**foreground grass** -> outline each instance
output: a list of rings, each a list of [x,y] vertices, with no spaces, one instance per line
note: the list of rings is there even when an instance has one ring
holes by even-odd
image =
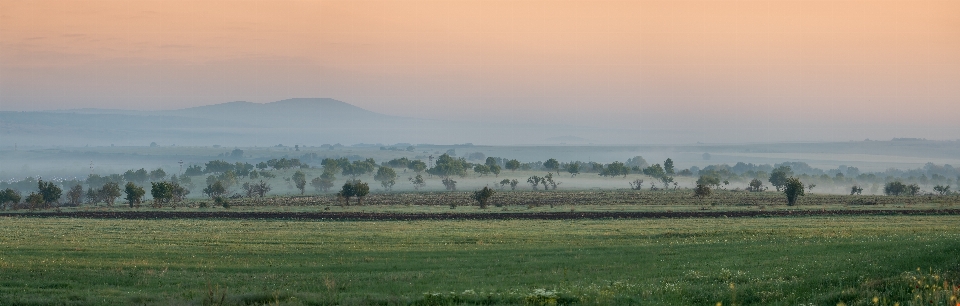
[[[696,304],[831,305],[918,304],[953,305],[960,266],[960,216],[865,216],[855,217],[554,221],[302,222],[266,220],[116,220],[0,218],[0,304],[25,305],[59,304],[78,305],[127,304],[287,304],[296,305],[373,304],[387,305],[508,304]]]

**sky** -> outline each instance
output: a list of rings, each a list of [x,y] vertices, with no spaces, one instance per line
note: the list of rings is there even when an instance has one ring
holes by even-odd
[[[855,141],[871,135],[960,139],[960,0],[839,1],[807,0],[608,1],[604,0],[499,1],[485,0],[215,1],[144,0],[26,1],[0,0],[0,110],[11,111],[93,108],[153,110],[174,109],[236,101],[265,103],[294,97],[324,97],[340,100],[376,112],[399,116],[496,122],[558,123],[630,129],[687,129],[738,134],[745,140],[756,134],[787,139],[835,139],[837,134]]]

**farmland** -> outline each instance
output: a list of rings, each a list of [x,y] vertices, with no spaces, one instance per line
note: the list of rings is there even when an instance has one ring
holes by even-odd
[[[545,304],[727,304],[872,304],[915,303],[947,305],[957,293],[960,241],[957,216],[847,216],[833,217],[643,219],[635,220],[363,221],[339,222],[271,220],[132,220],[1,217],[0,226],[6,233],[0,237],[0,297],[12,304],[229,304],[346,305]]]

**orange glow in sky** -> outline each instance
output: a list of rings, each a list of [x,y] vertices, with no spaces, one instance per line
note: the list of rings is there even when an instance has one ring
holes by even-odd
[[[601,0],[502,1],[472,0],[278,1],[128,1],[0,1],[0,109],[5,110],[71,109],[76,108],[171,109],[235,101],[269,102],[294,97],[329,97],[387,114],[434,118],[474,113],[511,118],[534,117],[536,121],[600,121],[610,125],[703,125],[724,122],[788,122],[834,126],[892,121],[908,126],[925,124],[960,131],[960,0],[840,1],[806,0],[609,1]],[[789,114],[772,121],[775,114]]]

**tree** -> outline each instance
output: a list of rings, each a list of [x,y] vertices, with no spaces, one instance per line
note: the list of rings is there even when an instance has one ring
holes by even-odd
[[[674,163],[671,158],[667,158],[664,163],[663,166],[664,169],[667,175],[674,175]]]
[[[262,199],[265,195],[265,194],[271,190],[271,186],[263,181],[261,180],[257,183],[244,183],[243,186],[247,197],[252,197],[257,196]]]
[[[376,163],[374,159],[370,158],[364,160],[358,160],[353,162],[349,164],[342,164],[338,165],[343,169],[341,174],[345,176],[349,175],[355,178],[358,176],[370,173],[372,173],[376,167]]]
[[[560,164],[556,159],[552,158],[549,159],[543,163],[543,167],[547,169],[548,170],[554,170],[559,176]]]
[[[406,157],[400,157],[402,158],[393,159],[385,163],[385,166],[388,166],[394,168],[407,168],[409,165],[411,161]]]
[[[40,194],[44,203],[48,205],[58,202],[62,195],[62,190],[56,185],[51,182],[45,182],[41,180],[38,180],[38,194]]]
[[[851,190],[850,195],[855,195],[853,194],[859,195],[862,193],[863,189],[862,187],[855,185],[851,187]]]
[[[165,172],[162,168],[158,168],[148,173],[151,181],[157,181],[161,180],[167,176]]]
[[[352,181],[348,181],[346,182],[345,182],[341,189],[338,193],[338,197],[341,197],[345,199],[345,203],[348,207],[350,199],[356,195],[356,187],[353,183]]]
[[[0,192],[0,209],[10,203],[14,206],[20,202],[21,196],[19,192],[11,188],[7,188]]]
[[[104,201],[108,206],[112,206],[117,198],[121,196],[121,190],[119,184],[115,182],[108,182],[99,189],[97,193],[98,198]],[[132,185],[134,185],[129,181],[125,189]],[[140,195],[142,197],[145,192]]]
[[[493,164],[495,165],[490,165],[486,166],[489,167],[491,173],[493,173],[497,178],[500,173],[501,173],[501,168],[499,165]]]
[[[714,186],[714,188],[718,188],[721,183],[721,181],[719,177],[715,175],[707,174],[705,175],[701,175],[698,179],[696,183],[696,184],[701,185],[710,186]]]
[[[148,172],[143,168],[135,171],[133,170],[127,170],[123,175],[124,180],[129,182],[133,182],[144,183],[148,178]]]
[[[208,196],[214,199],[218,198],[222,196],[226,193],[226,189],[221,181],[217,180],[203,189],[203,193]]]
[[[906,185],[899,181],[894,181],[886,184],[884,188],[884,193],[887,195],[897,196],[898,195],[905,194],[907,191],[907,185]]]
[[[334,186],[335,176],[335,169],[327,168],[325,165],[323,173],[320,176],[311,181],[311,185],[318,191],[322,191],[326,192]]]
[[[540,177],[535,175],[530,177],[527,180],[527,182],[531,184],[533,190],[538,190],[539,187],[538,187],[543,179],[543,178]]]
[[[789,177],[783,187],[783,191],[787,198],[788,203],[789,207],[795,205],[798,196],[804,196],[804,185],[798,178],[794,177]]]
[[[790,166],[780,166],[772,171],[768,181],[775,187],[778,192],[782,190],[785,186],[787,182],[787,179],[793,175],[793,173]]]
[[[25,202],[30,208],[31,209],[35,209],[39,208],[44,204],[44,200],[42,195],[38,193],[32,192],[25,198]]]
[[[543,178],[541,182],[544,186],[545,191],[546,190],[556,190],[557,186],[561,183],[553,181],[553,177],[552,173],[547,173]]]
[[[408,169],[412,170],[416,173],[419,174],[425,170],[427,169],[427,164],[424,162],[420,160],[414,160],[409,163],[408,168]]]
[[[145,195],[145,191],[142,187],[138,186],[132,182],[128,182],[125,187],[126,198],[130,207],[132,208],[136,205],[139,205],[142,201],[143,196]]]
[[[607,165],[602,168],[599,174],[601,176],[611,176],[613,177],[622,175],[624,177],[629,174],[629,169],[623,162],[615,161]]]
[[[580,173],[580,163],[578,162],[572,162],[568,164],[566,168],[567,172],[571,174],[571,177],[575,177],[576,175]]]
[[[626,160],[625,166],[629,167],[630,168],[643,169],[649,166],[647,162],[643,157],[638,155],[632,158]]]
[[[940,196],[946,195],[950,193],[950,186],[948,185],[937,185],[933,188]]]
[[[655,164],[643,169],[643,174],[647,175],[654,178],[660,179],[666,176],[666,172],[663,167],[659,164]]]
[[[505,164],[505,168],[512,171],[515,171],[520,168],[521,165],[519,161],[515,159],[514,159],[507,161]]]
[[[170,202],[173,198],[173,191],[174,187],[172,183],[166,182],[151,182],[151,194],[154,199],[155,205],[157,207],[161,207],[162,204]]]
[[[664,185],[664,189],[669,189],[669,185],[674,182],[674,178],[673,177],[664,175],[664,176],[661,177],[660,180]]]
[[[428,174],[436,175],[443,178],[447,178],[454,175],[462,177],[466,176],[467,164],[463,158],[454,158],[447,154],[444,154],[438,157],[434,167],[427,170]]]
[[[644,180],[642,179],[635,179],[634,181],[630,182],[631,189],[634,190],[640,190],[642,189],[642,185],[644,182]]]
[[[298,170],[293,174],[292,179],[295,184],[296,188],[300,190],[302,196],[303,193],[304,195],[305,189],[306,183],[307,183],[305,174],[302,171]]]
[[[494,190],[487,187],[486,187],[473,193],[472,198],[478,202],[481,209],[487,208],[487,202],[490,197],[494,194]]]
[[[78,184],[74,186],[68,191],[66,196],[70,205],[75,206],[79,206],[84,195],[84,190],[82,186]]]
[[[178,183],[171,183],[173,188],[172,187],[172,192],[173,198],[171,199],[175,202],[179,202],[183,201],[190,192],[190,190],[184,186]]]
[[[369,188],[368,184],[363,182],[359,180],[353,180],[345,183],[342,188],[338,195],[346,199],[347,204],[349,205],[349,199],[352,197],[358,197],[358,205],[362,205],[362,198],[368,194],[369,194]]]
[[[753,178],[755,179],[752,179],[748,186],[747,190],[753,192],[758,192],[762,191],[763,185],[763,184],[759,179]]]
[[[374,180],[379,181],[385,190],[391,190],[393,185],[396,183],[397,174],[392,168],[388,167],[380,167],[375,175]]]
[[[907,186],[907,194],[910,195],[914,196],[919,194],[920,190],[920,187],[916,184],[911,184]]]
[[[704,198],[710,196],[712,192],[709,186],[705,184],[700,184],[698,183],[695,188],[694,191],[694,196],[702,200]]]
[[[454,180],[449,178],[444,178],[443,180],[442,178],[442,183],[448,191],[456,191],[456,187],[457,181]]]
[[[505,187],[505,186],[510,184],[510,179],[504,179],[499,182],[500,188],[502,191]]]
[[[425,187],[425,181],[422,176],[423,175],[417,174],[416,176],[412,178],[408,178],[408,179],[414,186],[415,190],[419,190],[421,188]]]
[[[478,164],[474,166],[474,172],[480,174],[478,175],[482,177],[484,174],[488,174],[491,172],[489,166],[481,164]]]
[[[519,183],[519,181],[515,179],[512,179],[510,182],[511,190],[515,190],[517,186]]]
[[[369,194],[369,187],[367,183],[361,182],[358,179],[357,183],[356,192],[355,196],[358,198],[358,205],[362,205],[362,200],[365,196]]]
[[[491,167],[495,165],[499,165],[498,158],[494,157],[487,157],[485,160],[484,164]]]

